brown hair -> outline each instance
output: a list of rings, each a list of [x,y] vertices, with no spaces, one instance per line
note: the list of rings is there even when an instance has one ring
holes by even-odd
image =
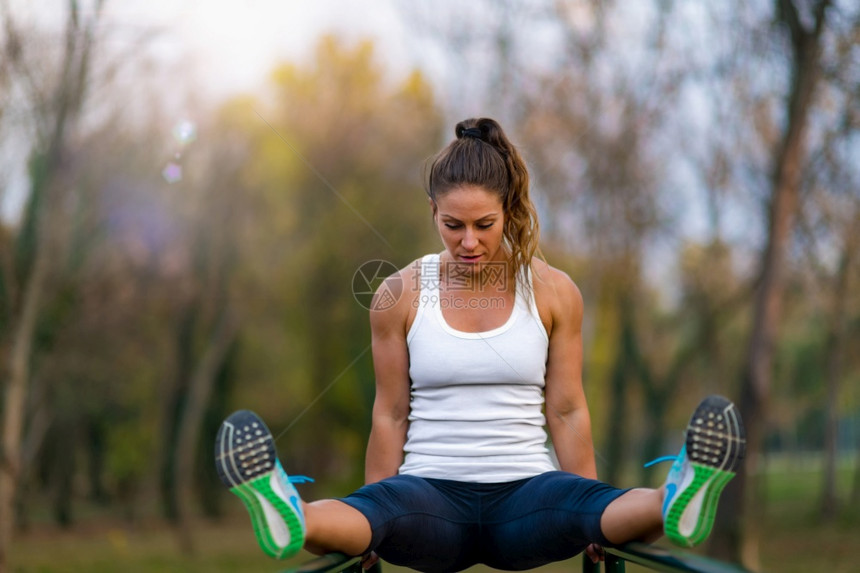
[[[531,260],[538,248],[539,236],[539,226],[536,210],[529,196],[529,176],[525,163],[498,123],[490,117],[460,121],[455,128],[456,139],[441,151],[431,160],[427,182],[427,193],[434,202],[437,197],[459,186],[473,185],[498,194],[502,202],[504,215],[503,237],[510,252],[510,275],[524,281]]]

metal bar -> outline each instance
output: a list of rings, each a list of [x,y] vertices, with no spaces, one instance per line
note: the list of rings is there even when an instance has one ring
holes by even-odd
[[[652,545],[640,543],[630,543],[620,547],[606,549],[607,556],[612,555],[623,560],[639,564],[654,570],[672,573],[679,572],[710,573],[750,573],[748,570],[738,565],[731,564],[696,555]]]
[[[281,573],[318,573],[343,572],[356,573],[361,571],[360,561],[360,557],[351,557],[341,553],[329,553],[304,563],[296,567],[282,571]]]
[[[618,548],[605,548],[606,558],[604,565],[605,573],[625,573],[625,562],[636,563],[652,570],[672,573],[681,572],[704,573],[750,573],[750,571],[738,565],[723,562],[673,549],[640,543],[629,543]],[[339,553],[330,553],[307,562],[294,568],[285,570],[280,573],[363,573],[360,564],[360,557],[352,557]],[[582,573],[601,573],[601,563],[593,563],[584,553],[582,559]],[[368,571],[372,573],[381,573],[381,567],[378,563]]]
[[[606,552],[605,559],[605,567],[606,573],[625,573],[625,560],[618,556],[608,552]]]
[[[601,570],[600,563],[596,563],[592,562],[590,558],[584,553],[582,555],[582,573],[600,573]]]

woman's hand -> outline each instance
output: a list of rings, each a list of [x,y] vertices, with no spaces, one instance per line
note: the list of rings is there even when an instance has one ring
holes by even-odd
[[[605,552],[601,545],[594,543],[591,544],[586,547],[586,554],[591,560],[595,564],[602,561],[605,561]]]
[[[361,566],[364,570],[368,570],[378,563],[379,559],[378,555],[372,551],[371,552],[363,556],[360,562]]]

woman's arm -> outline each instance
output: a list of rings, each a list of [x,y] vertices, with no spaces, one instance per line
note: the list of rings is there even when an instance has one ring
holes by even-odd
[[[583,301],[580,291],[565,273],[549,267],[543,274],[549,278],[540,285],[540,293],[536,290],[536,296],[546,301],[551,315],[551,324],[545,390],[547,422],[554,447],[562,470],[593,479],[597,478],[589,412],[582,384],[582,335]]]
[[[395,305],[387,309],[370,311],[373,362],[376,379],[376,393],[372,415],[372,426],[367,448],[365,466],[365,483],[372,483],[397,474],[403,459],[403,449],[406,439],[410,399],[410,387],[408,369],[408,352],[406,342],[406,326],[411,300],[408,289],[404,289],[403,295]],[[382,308],[376,304],[381,291],[377,291],[372,308]],[[403,280],[402,284],[411,284]],[[401,280],[392,278],[388,280]]]

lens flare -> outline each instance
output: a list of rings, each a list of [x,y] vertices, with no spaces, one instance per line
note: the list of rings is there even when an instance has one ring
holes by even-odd
[[[192,122],[188,120],[182,120],[174,126],[172,133],[177,142],[181,145],[187,145],[196,140],[197,134],[196,125]]]
[[[182,167],[177,163],[173,162],[169,162],[163,170],[162,175],[167,182],[171,184],[181,181],[182,177]]]

